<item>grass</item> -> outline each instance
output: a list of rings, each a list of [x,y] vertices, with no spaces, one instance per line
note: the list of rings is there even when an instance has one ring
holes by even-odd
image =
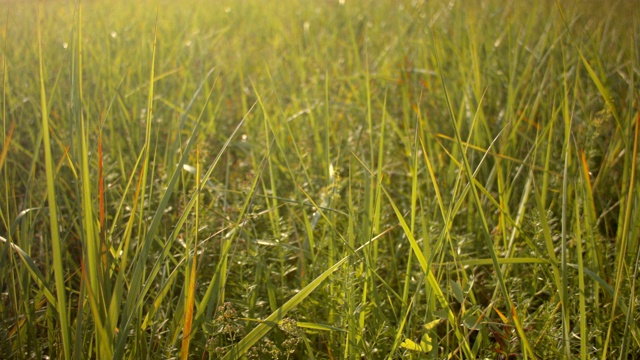
[[[638,291],[640,191],[637,178],[640,114],[639,9],[631,2],[477,1],[218,1],[72,2],[6,1],[2,3],[2,125],[0,141],[0,333],[0,358],[191,358],[195,359],[526,358],[630,359],[640,357]]]

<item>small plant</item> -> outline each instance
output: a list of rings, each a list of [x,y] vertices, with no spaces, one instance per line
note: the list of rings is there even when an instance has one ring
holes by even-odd
[[[301,329],[297,326],[297,322],[290,318],[284,318],[278,325],[279,329],[285,333],[286,337],[282,344],[283,349],[287,355],[287,359],[291,355],[295,353],[297,346],[301,343],[302,339],[302,333]]]
[[[213,321],[209,322],[205,325],[207,339],[206,344],[206,348],[209,354],[210,359],[219,358],[227,352],[230,346],[234,345],[244,334],[244,326],[243,322],[239,317],[232,303],[230,302],[225,302],[217,308],[216,314],[217,316]]]

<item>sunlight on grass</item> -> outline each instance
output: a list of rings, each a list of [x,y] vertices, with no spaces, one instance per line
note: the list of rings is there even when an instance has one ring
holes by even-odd
[[[633,2],[535,1],[258,1],[56,1],[5,1],[1,3],[2,117],[0,147],[0,358],[363,359],[479,358],[483,359],[640,358],[638,295],[640,189],[637,175],[640,138],[639,81],[640,10]]]

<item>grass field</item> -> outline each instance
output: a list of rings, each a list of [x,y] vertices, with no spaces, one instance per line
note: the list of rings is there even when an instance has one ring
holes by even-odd
[[[0,274],[0,359],[159,359],[164,358],[219,359],[476,359],[640,359],[640,297],[637,284],[640,261],[640,188],[637,181],[640,134],[640,7],[637,1],[437,1],[300,0],[176,1],[1,1]]]

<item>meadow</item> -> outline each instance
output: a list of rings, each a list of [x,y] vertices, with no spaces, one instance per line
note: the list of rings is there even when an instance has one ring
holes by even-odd
[[[637,181],[640,133],[640,7],[636,1],[405,0],[265,1],[260,0],[22,1],[0,2],[1,65],[0,214],[0,358],[7,359],[425,359],[640,359],[638,272],[640,264],[640,188]]]

